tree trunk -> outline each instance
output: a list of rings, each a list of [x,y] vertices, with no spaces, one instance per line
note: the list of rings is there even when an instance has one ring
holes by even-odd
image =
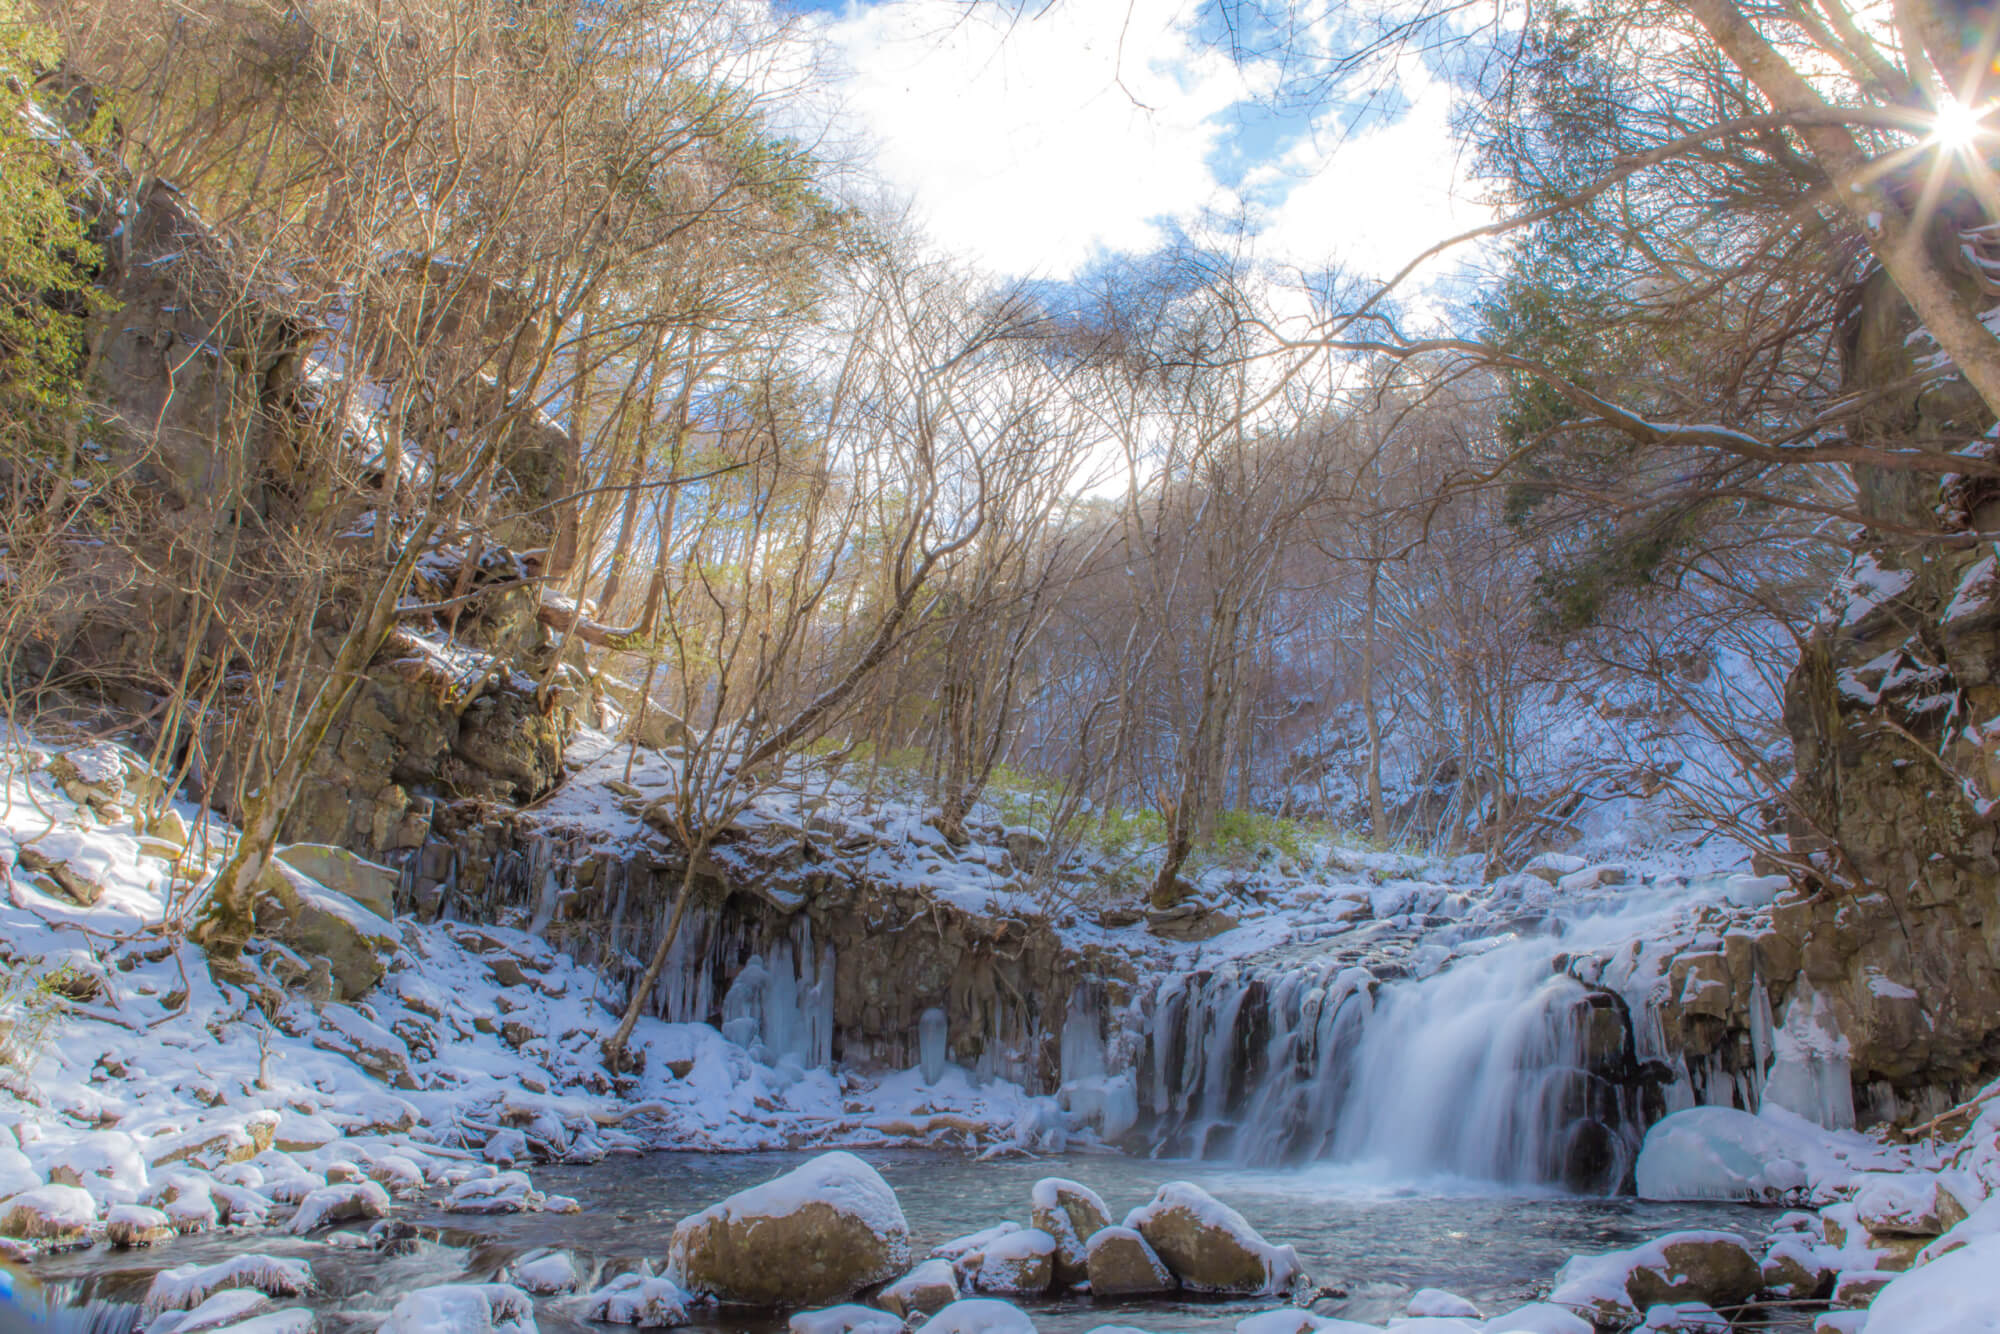
[[[1362,699],[1367,731],[1368,795],[1372,835],[1379,841],[1387,837],[1387,820],[1381,780],[1381,730],[1375,695],[1379,609],[1379,559],[1370,562],[1367,586],[1367,618],[1365,627],[1362,684]]]
[[[672,946],[677,938],[686,910],[691,900],[698,865],[710,839],[704,833],[689,850],[687,863],[667,925],[639,982],[634,988],[618,1027],[603,1049],[604,1065],[615,1076],[625,1069],[627,1045],[649,997],[661,974]]]

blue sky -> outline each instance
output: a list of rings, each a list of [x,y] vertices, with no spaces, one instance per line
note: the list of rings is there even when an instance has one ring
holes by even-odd
[[[1425,245],[1486,221],[1447,129],[1454,90],[1413,58],[1384,72],[1387,97],[1357,118],[1355,106],[1281,112],[1269,108],[1276,66],[1236,60],[1198,37],[1196,10],[1178,0],[1063,0],[1018,14],[988,0],[803,0],[835,55],[842,122],[873,145],[875,170],[902,196],[939,245],[998,273],[1056,279],[1075,275],[1108,252],[1142,253],[1210,210],[1229,217],[1248,208],[1261,258],[1312,271],[1333,261],[1366,273],[1388,273]]]

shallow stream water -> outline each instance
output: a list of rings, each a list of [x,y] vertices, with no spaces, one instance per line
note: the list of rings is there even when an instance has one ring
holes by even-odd
[[[1400,1312],[1411,1290],[1431,1285],[1459,1292],[1493,1315],[1529,1299],[1569,1255],[1619,1248],[1680,1227],[1726,1227],[1754,1237],[1772,1221],[1770,1211],[1738,1206],[1653,1203],[1546,1193],[1498,1193],[1491,1185],[1443,1180],[1393,1182],[1350,1167],[1314,1166],[1270,1170],[1103,1155],[988,1161],[915,1150],[861,1152],[897,1192],[920,1254],[941,1241],[1008,1219],[1027,1223],[1032,1182],[1054,1174],[1079,1180],[1102,1194],[1115,1217],[1145,1202],[1165,1179],[1192,1180],[1237,1209],[1271,1241],[1294,1244],[1314,1281],[1347,1289],[1351,1296],[1315,1306],[1321,1313],[1375,1322]],[[517,1254],[542,1245],[572,1249],[593,1279],[663,1257],[677,1219],[800,1163],[807,1153],[725,1155],[665,1153],[581,1167],[546,1166],[531,1173],[539,1189],[580,1199],[582,1214],[475,1217],[442,1213],[421,1204],[397,1207],[424,1237],[399,1255],[268,1232],[209,1234],[134,1253],[99,1248],[52,1257],[34,1271],[53,1297],[82,1308],[80,1327],[117,1334],[137,1327],[137,1306],[153,1271],[256,1251],[310,1258],[324,1292],[311,1302],[330,1331],[373,1331],[400,1295],[431,1283],[491,1280]],[[1276,1303],[1192,1301],[1094,1303],[1081,1297],[1027,1304],[1043,1334],[1078,1334],[1104,1322],[1136,1324],[1155,1331],[1226,1331],[1245,1314]],[[783,1317],[726,1310],[698,1318],[706,1331],[764,1334],[783,1328]],[[586,1322],[577,1297],[538,1301],[538,1322],[544,1331],[606,1330]]]

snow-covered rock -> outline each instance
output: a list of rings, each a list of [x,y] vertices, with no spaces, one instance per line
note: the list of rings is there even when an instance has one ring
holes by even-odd
[[[537,1211],[544,1205],[545,1199],[533,1186],[527,1174],[520,1171],[504,1171],[492,1176],[464,1181],[454,1187],[444,1207],[450,1212],[478,1214],[499,1214]]]
[[[215,1294],[234,1289],[250,1289],[269,1297],[295,1297],[313,1289],[312,1269],[305,1260],[261,1254],[244,1254],[211,1264],[188,1263],[155,1273],[143,1303],[148,1311],[179,1311],[198,1307]]]
[[[1876,1296],[1861,1327],[1868,1334],[2000,1334],[2000,1235],[1985,1235],[1936,1260],[1899,1276]]]
[[[97,1204],[89,1193],[77,1186],[52,1184],[19,1193],[0,1203],[0,1235],[28,1240],[72,1241],[86,1236],[97,1219]]]
[[[146,1334],[201,1334],[205,1331],[233,1328],[252,1318],[272,1312],[275,1306],[270,1298],[252,1288],[236,1288],[217,1292],[191,1309],[161,1314],[143,1326]]]
[[[1297,1307],[1286,1307],[1245,1317],[1235,1324],[1235,1334],[1381,1334],[1380,1327],[1323,1316]]]
[[[902,1334],[904,1324],[902,1320],[882,1309],[855,1304],[845,1304],[832,1307],[799,1312],[792,1315],[788,1322],[789,1334]]]
[[[1412,1317],[1437,1317],[1479,1320],[1483,1317],[1474,1303],[1454,1293],[1436,1288],[1422,1288],[1413,1293],[1405,1308],[1405,1315]]]
[[[1738,1200],[1776,1203],[1805,1189],[1809,1185],[1808,1165],[1821,1156],[1820,1148],[1793,1126],[1726,1107],[1701,1106],[1670,1114],[1648,1130],[1635,1167],[1636,1190],[1641,1198],[1659,1200]]]
[[[682,1221],[676,1226],[669,1249],[669,1272],[688,1290],[707,1293],[727,1302],[768,1306],[801,1306],[842,1299],[901,1274],[910,1261],[909,1229],[896,1196],[875,1170],[849,1152],[832,1152],[817,1156],[795,1170],[734,1195]]]
[[[917,1328],[916,1334],[1035,1334],[1035,1326],[1027,1314],[1009,1303],[991,1298],[970,1298],[955,1302],[947,1306]]]
[[[1190,1182],[1168,1182],[1159,1187],[1152,1201],[1128,1214],[1122,1224],[1140,1233],[1185,1287],[1198,1292],[1240,1295],[1268,1295],[1284,1291],[1302,1276],[1295,1249],[1268,1243],[1234,1210]]]
[[[1529,1303],[1494,1318],[1487,1323],[1488,1334],[1595,1334],[1593,1325],[1572,1310],[1548,1303]]]
[[[1549,1303],[1585,1313],[1600,1324],[1634,1323],[1654,1305],[1698,1301],[1715,1307],[1734,1307],[1748,1300],[1762,1285],[1762,1268],[1745,1242],[1733,1233],[1714,1231],[1691,1231],[1669,1234],[1634,1248],[1595,1256],[1574,1257],[1558,1270]]]
[[[172,1239],[177,1234],[166,1213],[150,1206],[132,1204],[114,1206],[106,1216],[106,1240],[115,1247],[126,1248],[149,1246]]]
[[[293,1234],[301,1235],[342,1222],[366,1220],[383,1217],[390,1207],[390,1197],[381,1186],[371,1181],[362,1180],[329,1185],[313,1191],[303,1199],[287,1227]]]
[[[1676,1304],[1656,1304],[1647,1310],[1644,1320],[1636,1334],[1730,1334],[1730,1322],[1709,1306],[1699,1303],[1680,1303]]]
[[[1056,1239],[1040,1228],[1016,1230],[995,1238],[977,1253],[976,1262],[970,1265],[969,1285],[974,1291],[1001,1296],[1038,1296],[1047,1292],[1053,1282]]]
[[[1935,1173],[1913,1172],[1863,1172],[1854,1177],[1857,1188],[1852,1201],[1858,1221],[1872,1234],[1895,1236],[1938,1237],[1968,1217],[1966,1208]]]
[[[401,1298],[394,1306],[380,1334],[537,1334],[533,1303],[528,1294],[511,1285],[495,1283],[453,1283],[419,1289]]]
[[[1178,1285],[1172,1271],[1140,1233],[1134,1229],[1120,1225],[1098,1229],[1086,1246],[1087,1277],[1094,1297],[1128,1297],[1160,1295],[1171,1291]]]
[[[574,1292],[581,1280],[575,1258],[564,1249],[542,1248],[528,1253],[518,1258],[508,1266],[505,1276],[506,1281],[533,1295],[546,1296]]]
[[[1055,1282],[1066,1287],[1082,1282],[1087,1276],[1086,1246],[1092,1235],[1110,1223],[1109,1214],[1103,1200],[1087,1186],[1069,1179],[1050,1177],[1037,1181],[1031,1191],[1031,1225],[1051,1235],[1057,1241],[1054,1257]]]
[[[599,1322],[661,1328],[688,1324],[693,1298],[670,1278],[626,1273],[591,1293],[588,1298],[589,1319]]]
[[[927,1259],[881,1290],[876,1299],[884,1309],[904,1318],[933,1314],[960,1297],[956,1275],[950,1261],[943,1259]]]

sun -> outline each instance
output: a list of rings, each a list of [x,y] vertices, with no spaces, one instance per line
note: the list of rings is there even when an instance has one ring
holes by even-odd
[[[1962,151],[1971,148],[1975,140],[1984,130],[1983,120],[1984,110],[1960,101],[1946,93],[1940,100],[1934,113],[1932,135],[1935,142],[1947,150]]]

